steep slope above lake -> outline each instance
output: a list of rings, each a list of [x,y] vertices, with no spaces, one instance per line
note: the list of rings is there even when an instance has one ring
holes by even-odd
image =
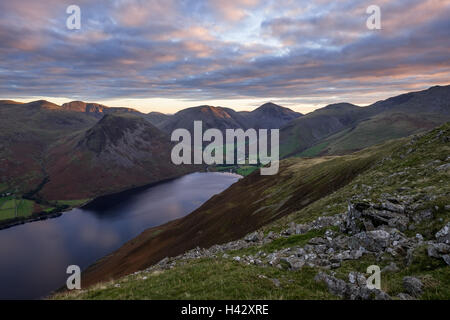
[[[283,216],[241,240],[209,247],[213,241],[203,240],[203,234],[210,233],[208,227],[183,229],[189,216],[161,227],[150,229],[89,269],[85,280],[95,282],[92,276],[97,274],[98,280],[108,280],[133,269],[133,264],[137,264],[142,270],[119,279],[79,291],[60,294],[55,298],[84,299],[329,299],[335,298],[354,299],[448,299],[450,295],[449,241],[450,213],[448,202],[450,191],[449,179],[450,165],[450,122],[426,134],[385,143],[348,156],[317,158],[315,163],[300,159],[283,161],[282,177],[273,184],[269,183],[267,190],[260,190],[257,177],[249,176],[211,200],[195,212],[213,225],[216,212],[231,214],[223,203],[229,203],[234,215],[222,228],[214,226],[216,233],[210,236],[221,240],[238,236],[234,229],[244,232],[238,225],[252,220],[257,226],[259,213],[267,218],[279,215]],[[312,202],[307,192],[301,191],[302,184],[307,182],[319,188],[341,177],[352,181]],[[175,257],[164,259],[150,268],[160,249],[167,248],[169,256],[176,253],[172,246],[187,247],[184,243],[177,243],[176,239],[188,240],[181,235],[185,231],[202,246]],[[382,271],[381,290],[366,288],[367,266],[378,265]],[[246,183],[248,201],[236,203],[241,198],[229,191]],[[287,205],[293,197],[298,197],[295,205]],[[259,198],[252,194],[253,189],[261,191]],[[322,176],[321,181],[315,181],[315,175]],[[101,275],[102,268],[106,276]]]
[[[347,156],[310,159],[288,159],[281,161],[279,174],[272,176],[262,176],[256,172],[243,179],[225,191],[209,200],[201,207],[186,217],[146,231],[113,254],[100,261],[83,273],[83,283],[90,284],[125,275],[152,265],[167,256],[175,256],[197,246],[204,247],[237,239],[258,228],[295,211],[299,210],[346,185],[359,174],[367,170],[394,148],[400,146],[402,141],[395,141]]]

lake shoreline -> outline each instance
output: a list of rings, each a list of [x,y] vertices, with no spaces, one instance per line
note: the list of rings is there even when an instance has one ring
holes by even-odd
[[[152,187],[175,180],[192,173],[201,172],[207,172],[205,171],[195,171],[159,180],[140,186],[130,188],[120,191],[99,196],[89,200],[83,204],[75,206],[71,206],[55,212],[48,213],[44,211],[39,212],[35,213],[28,217],[22,218],[16,218],[12,220],[5,220],[4,222],[0,222],[0,231],[2,230],[11,228],[25,224],[30,223],[51,219],[57,218],[64,214],[64,213],[78,208],[83,209],[89,209],[94,202],[105,200],[112,197],[123,196]]]
[[[146,230],[177,220],[191,213],[213,196],[219,194],[238,181],[241,177],[234,174],[210,172],[195,172],[176,179],[167,179],[136,188],[122,192],[122,196],[116,196],[112,198],[104,197],[90,203],[87,209],[80,208],[74,209],[68,214],[56,213],[39,217],[39,219],[46,220],[35,224],[26,224],[17,228],[11,228],[0,233],[0,256],[4,263],[0,264],[0,299],[42,299],[62,286],[67,279],[66,268],[70,265],[77,265],[83,270],[105,257],[111,254]],[[112,202],[112,206],[98,209],[102,202]],[[24,264],[34,268],[21,268]],[[16,221],[15,225],[22,224]],[[48,219],[51,217],[60,219]]]

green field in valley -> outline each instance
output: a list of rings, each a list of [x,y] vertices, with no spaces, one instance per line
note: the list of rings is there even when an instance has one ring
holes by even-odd
[[[25,199],[16,199],[12,197],[4,197],[0,199],[0,221],[5,220],[22,217],[27,217],[32,214],[33,210],[34,201],[29,200]]]

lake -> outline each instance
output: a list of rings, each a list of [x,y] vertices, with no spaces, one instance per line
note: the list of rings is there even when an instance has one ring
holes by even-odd
[[[205,172],[207,173],[195,173],[147,187],[97,199],[84,208],[73,209],[56,218],[24,224],[8,229],[0,230],[0,299],[40,299],[64,285],[68,276],[65,271],[69,265],[77,265],[84,269],[102,257],[114,251],[146,229],[153,227],[184,216],[193,211],[214,195],[221,192],[239,180],[241,176],[229,173]]]

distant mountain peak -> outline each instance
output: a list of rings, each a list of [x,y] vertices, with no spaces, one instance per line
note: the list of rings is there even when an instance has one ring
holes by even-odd
[[[265,103],[258,108],[259,109],[278,108],[285,108],[281,106],[272,102],[268,102],[266,103]]]
[[[12,105],[18,105],[23,104],[23,103],[12,100],[0,100],[0,105],[7,105],[5,104]]]
[[[53,103],[46,100],[36,100],[38,101],[34,101],[24,104],[25,105],[29,107],[35,108],[50,109],[58,109],[62,108],[58,105]]]
[[[267,102],[251,112],[254,113],[267,113],[270,115],[275,116],[278,114],[290,115],[294,117],[298,117],[304,115],[302,114],[294,111],[288,108],[279,105],[272,102]]]
[[[66,110],[77,112],[83,112],[88,114],[97,118],[101,118],[104,114],[117,113],[129,113],[140,114],[140,112],[136,110],[131,108],[115,107],[110,107],[97,103],[92,103],[80,101],[70,101],[72,102],[64,103],[61,107]]]
[[[184,109],[176,113],[179,115],[191,115],[189,116],[203,115],[208,117],[221,118],[231,118],[229,112],[233,110],[230,109],[208,105],[203,105],[194,107]],[[198,120],[202,120],[200,119],[195,119]]]
[[[104,109],[108,109],[109,107],[96,103],[88,103],[81,101],[70,101],[72,102],[64,103],[61,107],[67,110],[82,112],[103,112]]]
[[[351,108],[358,107],[358,106],[351,103],[345,102],[340,102],[342,103],[338,103],[330,104],[328,105],[321,109],[338,109]]]

